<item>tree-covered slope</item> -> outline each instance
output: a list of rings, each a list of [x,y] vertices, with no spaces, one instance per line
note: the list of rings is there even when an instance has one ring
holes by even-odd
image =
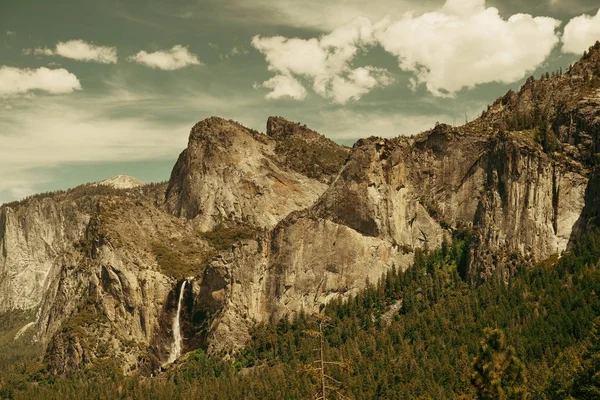
[[[261,326],[254,330],[252,341],[232,364],[206,358],[201,350],[190,353],[179,363],[156,378],[121,377],[114,365],[105,365],[59,378],[51,377],[39,363],[9,371],[5,369],[0,380],[0,397],[29,399],[76,398],[112,398],[287,399],[308,399],[319,392],[319,379],[313,367],[318,359],[317,319],[324,319],[324,360],[335,364],[326,364],[326,373],[340,383],[333,383],[328,398],[337,399],[334,389],[353,399],[388,398],[475,398],[475,390],[471,383],[474,362],[485,327],[500,328],[505,332],[507,343],[525,366],[526,388],[533,398],[563,399],[570,395],[582,398],[576,384],[586,377],[581,366],[594,367],[585,350],[594,318],[600,314],[600,232],[596,231],[580,239],[568,253],[531,268],[520,268],[510,281],[490,280],[476,289],[463,282],[457,272],[469,252],[470,238],[465,234],[435,251],[418,253],[413,266],[403,273],[393,271],[348,302],[333,302],[324,308],[320,317],[300,315],[296,320]],[[515,255],[515,264],[522,261]]]

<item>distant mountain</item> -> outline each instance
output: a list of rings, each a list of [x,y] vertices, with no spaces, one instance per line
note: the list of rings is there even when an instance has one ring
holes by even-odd
[[[118,175],[118,176],[98,182],[98,185],[103,185],[110,186],[117,189],[129,189],[145,185],[144,182],[136,178],[130,176],[124,175]]]

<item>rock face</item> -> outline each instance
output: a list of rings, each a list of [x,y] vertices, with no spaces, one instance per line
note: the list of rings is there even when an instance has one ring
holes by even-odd
[[[0,313],[17,309],[30,309],[38,306],[44,291],[44,283],[54,260],[69,246],[83,234],[89,221],[89,213],[92,206],[85,198],[75,201],[56,201],[51,198],[32,199],[27,205],[7,206],[0,208]]]
[[[260,228],[271,228],[280,220],[291,212],[308,207],[325,191],[327,185],[300,173],[290,167],[275,152],[277,142],[269,137],[250,130],[235,122],[213,117],[195,124],[191,132],[188,147],[180,156],[175,166],[167,189],[166,202],[168,210],[178,216],[194,221],[203,230],[209,230],[220,224],[228,221]],[[337,162],[337,170],[344,161],[341,157]]]
[[[37,320],[38,337],[46,344],[46,360],[53,371],[61,373],[87,365],[93,365],[107,358],[116,362],[125,373],[141,368],[150,370],[167,357],[172,335],[169,329],[161,329],[161,324],[172,317],[174,304],[177,300],[175,270],[178,266],[162,263],[157,255],[157,246],[175,239],[185,243],[198,233],[187,228],[177,219],[161,211],[144,196],[137,193],[129,193],[123,196],[95,198],[97,206],[81,239],[54,261],[47,280],[47,290],[43,297]],[[201,249],[195,249],[196,256],[201,255]]]
[[[228,357],[244,346],[255,323],[272,321],[304,311],[313,313],[333,298],[348,298],[392,268],[407,268],[419,249],[438,247],[455,234],[468,231],[473,238],[470,257],[460,271],[463,278],[476,285],[496,273],[508,280],[517,259],[536,261],[564,251],[574,239],[597,221],[599,215],[600,171],[596,168],[600,143],[600,43],[567,74],[528,81],[518,93],[510,92],[491,106],[482,117],[460,128],[441,125],[414,137],[360,139],[352,149],[339,146],[310,129],[279,117],[268,118],[266,135],[214,116],[193,126],[188,146],[178,159],[168,184],[137,186],[118,190],[127,179],[118,179],[111,184],[85,185],[70,191],[36,197],[0,207],[0,311],[38,307],[37,336],[45,345],[47,363],[58,373],[114,360],[126,371],[155,372],[168,358],[177,301],[182,295],[181,324],[184,351],[202,346],[211,354]]]

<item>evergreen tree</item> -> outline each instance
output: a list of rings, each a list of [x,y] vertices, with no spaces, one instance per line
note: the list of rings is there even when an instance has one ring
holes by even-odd
[[[576,378],[574,384],[574,394],[575,398],[584,400],[593,399],[600,399],[600,317],[595,318],[586,352],[583,359],[583,366]]]
[[[484,338],[480,341],[479,350],[479,354],[476,358],[474,364],[474,372],[472,376],[472,383],[476,390],[478,399],[487,400],[492,400],[527,399],[528,395],[524,387],[526,382],[524,366],[516,356],[514,348],[507,347],[504,332],[499,329],[486,328],[484,331]]]

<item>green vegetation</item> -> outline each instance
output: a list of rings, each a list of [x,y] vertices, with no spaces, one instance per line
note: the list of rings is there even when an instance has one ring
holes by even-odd
[[[170,245],[166,245],[157,243],[152,246],[152,251],[160,268],[161,272],[177,279],[183,279],[187,277],[196,275],[200,271],[205,262],[205,254],[200,250],[190,250],[186,248],[179,248],[182,246]]]
[[[598,324],[592,329],[593,321],[600,313],[600,267],[600,231],[583,238],[562,258],[530,268],[521,267],[508,283],[494,278],[475,289],[462,282],[457,271],[470,249],[469,237],[459,238],[435,251],[417,254],[413,266],[403,273],[395,270],[347,302],[334,301],[322,310],[328,321],[322,328],[324,342],[323,359],[348,368],[328,368],[327,373],[339,383],[335,388],[351,399],[423,398],[428,399],[459,398],[523,398],[527,392],[534,399],[596,398],[600,338]],[[319,330],[318,319],[301,314],[293,321],[284,319],[278,323],[257,326],[247,347],[232,363],[225,363],[206,357],[201,349],[192,353],[174,370],[158,378],[123,377],[94,375],[91,380],[84,370],[68,377],[32,382],[25,380],[10,389],[16,399],[90,398],[109,399],[116,397],[170,399],[186,398],[207,399],[303,399],[315,397],[323,383],[305,367],[320,357],[313,349],[319,348],[320,337],[306,333]],[[402,308],[390,318],[383,318],[384,313],[401,300]],[[331,391],[327,398],[340,398]]]
[[[476,390],[477,398],[482,399],[524,399],[528,398],[528,394],[524,387],[526,380],[524,371],[524,367],[520,360],[516,357],[514,348],[510,346],[507,347],[504,332],[499,329],[486,328],[484,331],[484,338],[480,341],[479,354],[475,360],[474,365],[475,372],[472,376],[471,381]]]
[[[219,251],[228,250],[238,241],[255,238],[257,235],[257,231],[243,226],[227,227],[222,225],[217,225],[212,231],[201,233],[200,236],[207,241],[210,247],[206,248],[202,245],[202,241],[186,240],[182,241],[172,240],[167,243],[154,243],[152,247],[152,251],[162,272],[177,279],[181,279],[197,275],[205,266],[207,262]]]
[[[120,189],[105,185],[84,184],[68,190],[59,190],[40,193],[28,196],[21,200],[4,204],[3,207],[5,206],[13,208],[23,207],[28,205],[33,201],[40,201],[46,198],[52,198],[56,201],[60,201],[68,199],[76,199],[88,196],[108,196],[115,197],[122,196],[134,191],[131,189]]]
[[[348,153],[342,148],[324,138],[321,140],[308,141],[303,138],[293,136],[282,141],[278,142],[275,149],[276,153],[280,154],[284,156],[287,164],[294,170],[308,177],[321,180],[338,172],[346,159]]]
[[[102,309],[92,297],[88,296],[83,299],[76,312],[72,315],[64,320],[61,325],[61,328],[64,333],[72,333],[80,338],[86,334],[86,328],[99,325],[108,321],[108,320]]]
[[[537,129],[526,129],[528,130],[515,131],[511,133],[518,137],[522,139],[526,142],[531,144],[538,143],[537,141],[538,131]]]
[[[572,394],[577,398],[584,399],[600,399],[600,317],[596,317],[587,347],[581,363],[581,368],[577,369],[573,375],[575,376],[572,386],[574,389]]]
[[[210,243],[216,251],[228,250],[237,242],[244,240],[256,238],[258,232],[256,230],[242,226],[231,227],[227,227],[223,225],[217,225],[213,230],[202,234],[202,237]]]
[[[11,398],[13,391],[26,389],[29,382],[36,382],[40,380],[39,371],[43,370],[44,366],[39,360],[41,353],[41,345],[38,343],[31,343],[34,329],[28,329],[15,341],[16,334],[27,324],[35,321],[35,310],[29,311],[16,311],[7,313],[0,315],[0,399]]]
[[[551,154],[562,150],[562,145],[555,133],[551,127],[547,127],[546,129],[537,129],[535,132],[535,141],[541,145],[545,153]]]

